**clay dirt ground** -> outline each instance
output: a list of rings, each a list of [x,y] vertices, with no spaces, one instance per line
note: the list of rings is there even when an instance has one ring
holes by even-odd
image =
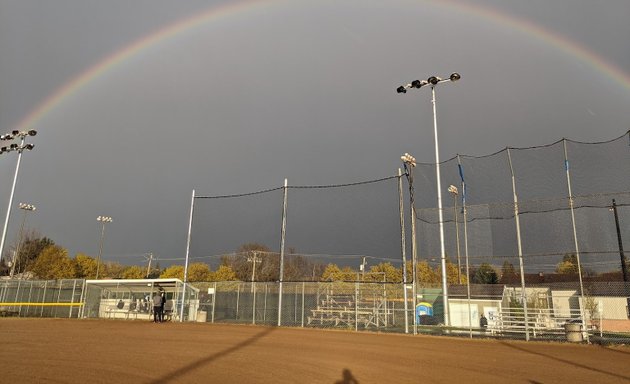
[[[324,330],[192,323],[154,323],[141,321],[2,318],[0,322],[0,383],[9,383],[314,383],[467,383],[630,383],[630,348],[516,341],[486,340],[472,340],[463,338],[401,335]]]

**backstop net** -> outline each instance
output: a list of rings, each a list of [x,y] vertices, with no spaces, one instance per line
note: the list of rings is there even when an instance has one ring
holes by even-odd
[[[439,164],[441,201],[438,205],[436,164],[418,164],[403,175],[339,185],[278,187],[254,193],[226,196],[195,196],[190,261],[206,262],[214,269],[229,264],[238,282],[220,283],[205,300],[229,300],[228,308],[213,315],[234,321],[354,326],[363,323],[380,327],[423,322],[461,327],[478,327],[480,314],[487,315],[489,324],[503,332],[510,328],[520,335],[541,335],[546,327],[558,331],[563,323],[572,319],[594,327],[596,317],[619,329],[630,328],[630,286],[622,244],[630,231],[630,132],[610,141],[587,143],[565,139],[541,147],[507,148],[487,156],[459,155]],[[414,222],[417,230],[417,279],[412,283],[410,223]],[[417,298],[407,294],[407,306],[402,303],[411,283],[417,286]],[[403,287],[403,259],[409,285]],[[415,218],[409,213],[412,200],[416,208]],[[442,275],[446,273],[446,287],[442,283]],[[285,247],[282,261],[281,243]]]

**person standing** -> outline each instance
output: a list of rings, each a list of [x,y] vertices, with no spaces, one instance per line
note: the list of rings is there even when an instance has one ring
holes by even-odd
[[[488,324],[488,321],[484,314],[481,314],[480,321],[480,327],[483,333],[484,332],[485,332],[487,328]]]
[[[163,299],[159,291],[158,291],[154,294],[153,299],[153,306],[154,322],[156,323],[161,322],[161,317],[162,299]]]
[[[164,313],[165,309],[166,297],[166,292],[162,292],[162,298],[160,308],[160,322],[163,322],[165,318]]]

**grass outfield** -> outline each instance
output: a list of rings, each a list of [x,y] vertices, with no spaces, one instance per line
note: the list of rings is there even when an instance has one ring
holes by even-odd
[[[493,340],[475,340],[445,337],[350,332],[310,329],[192,323],[155,323],[142,321],[12,318],[0,318],[0,361],[3,366],[0,383],[220,383],[362,383],[573,383],[630,383],[630,348],[622,346],[606,347],[590,345]]]

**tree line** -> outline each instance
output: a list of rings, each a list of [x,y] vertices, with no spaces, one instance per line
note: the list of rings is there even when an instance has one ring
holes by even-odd
[[[15,258],[4,257],[0,267],[0,275],[8,275],[13,267],[7,260],[15,260],[14,275],[21,278],[40,279],[68,279],[77,278],[94,279],[98,273],[99,278],[106,279],[178,278],[184,281],[184,265],[172,265],[162,269],[158,264],[152,269],[137,265],[124,266],[116,262],[98,262],[96,258],[80,252],[73,259],[68,255],[68,251],[47,237],[38,236],[34,231],[26,234]],[[194,282],[229,281],[253,281],[264,282],[279,281],[280,255],[264,245],[256,243],[245,243],[233,254],[222,256],[219,264],[214,271],[207,263],[196,262],[189,265],[188,270],[187,281]],[[295,249],[290,249],[284,261],[283,281],[357,281],[399,283],[403,281],[403,269],[388,262],[381,262],[364,270],[356,269],[350,266],[342,266],[332,263],[320,263],[298,254]],[[485,262],[470,270],[470,274],[466,276],[465,271],[458,271],[458,266],[447,259],[446,264],[447,281],[448,285],[465,284],[469,281],[474,284],[514,284],[520,282],[520,276],[513,265],[506,260],[499,269]],[[442,278],[440,266],[433,267],[425,260],[417,262],[416,276],[419,282],[428,285],[440,285]],[[556,273],[569,277],[577,274],[577,260],[575,254],[566,254],[556,268]],[[407,282],[412,282],[412,265],[410,261],[406,265]]]

